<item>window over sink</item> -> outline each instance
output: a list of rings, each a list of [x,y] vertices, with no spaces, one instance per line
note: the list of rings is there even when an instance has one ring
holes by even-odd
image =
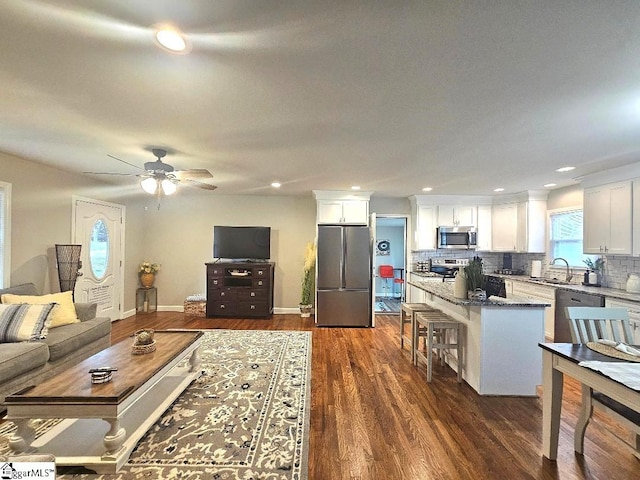
[[[586,268],[584,261],[589,258],[595,261],[598,256],[592,255],[585,255],[583,252],[583,210],[580,208],[549,210],[550,237],[549,252],[549,262],[554,258],[560,257],[566,259],[571,267],[578,268]]]

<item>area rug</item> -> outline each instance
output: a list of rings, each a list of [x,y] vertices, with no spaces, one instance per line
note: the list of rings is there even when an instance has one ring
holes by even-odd
[[[303,480],[307,478],[309,429],[311,332],[276,331],[206,330],[200,352],[202,375],[194,381],[140,441],[123,468],[115,475],[90,475],[83,473],[65,473],[56,477],[62,479],[76,478],[121,480],[132,479],[218,479]],[[15,428],[10,421],[0,425],[0,456],[8,453],[8,439]],[[56,421],[34,421],[39,437]]]
[[[381,301],[376,301],[375,304],[375,311],[378,312],[390,312],[391,310],[391,308],[385,303]]]

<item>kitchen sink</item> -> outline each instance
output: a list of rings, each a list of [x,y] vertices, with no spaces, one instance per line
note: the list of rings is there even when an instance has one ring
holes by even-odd
[[[537,283],[548,284],[562,285],[566,285],[570,283],[556,278],[548,279],[535,278],[537,279],[532,278],[531,280]]]

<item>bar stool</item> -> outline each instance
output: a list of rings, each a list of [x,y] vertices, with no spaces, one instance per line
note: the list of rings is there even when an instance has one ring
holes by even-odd
[[[402,299],[403,295],[404,285],[404,279],[402,278],[394,277],[393,292],[393,297]],[[395,286],[399,284],[399,291],[397,296],[396,297]]]
[[[385,281],[384,282],[385,298],[389,289],[389,280],[392,280],[394,277],[394,271],[392,265],[379,265],[379,276]]]
[[[423,303],[402,303],[400,313],[400,343],[401,349],[403,349],[405,341],[409,342],[411,349],[412,363],[416,365],[414,342],[414,337],[415,315],[419,312],[424,312],[439,311]],[[410,335],[405,335],[404,331],[406,323],[410,323]]]
[[[414,339],[413,343],[416,361],[420,359],[424,360],[427,364],[427,382],[431,382],[432,378],[433,362],[433,349],[437,350],[437,353],[442,365],[444,365],[444,350],[455,350],[457,354],[457,379],[458,383],[462,383],[462,350],[460,342],[461,338],[461,323],[440,312],[439,316],[435,315],[431,312],[417,313],[415,317]],[[424,335],[426,344],[424,352],[419,349],[419,337]],[[455,343],[447,343],[447,333],[455,335]]]

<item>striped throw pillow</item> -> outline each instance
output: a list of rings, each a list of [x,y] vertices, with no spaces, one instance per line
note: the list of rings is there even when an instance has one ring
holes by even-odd
[[[5,343],[10,342],[34,341],[46,338],[52,317],[52,313],[58,305],[55,303],[38,305],[28,304],[20,304],[12,305],[0,304],[0,341]]]

